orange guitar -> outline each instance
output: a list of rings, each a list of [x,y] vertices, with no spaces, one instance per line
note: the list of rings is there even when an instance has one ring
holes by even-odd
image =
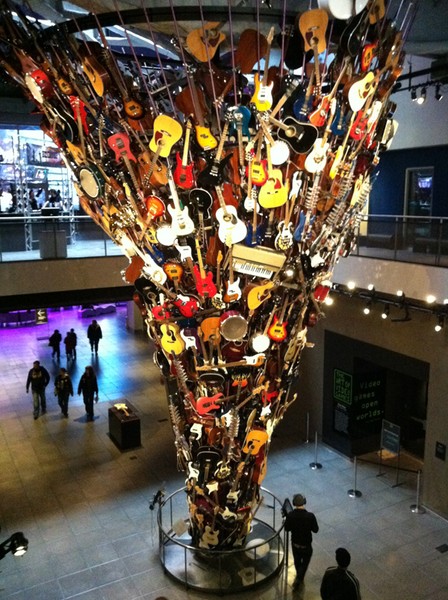
[[[200,62],[206,62],[214,57],[219,45],[224,41],[226,37],[224,33],[220,32],[220,28],[224,25],[218,22],[207,22],[201,27],[190,32],[186,38],[186,43],[188,51]]]
[[[255,428],[248,432],[242,449],[244,453],[249,453],[252,455],[257,455],[268,440],[268,434],[266,430],[262,429],[257,429]]]
[[[272,324],[269,328],[267,332],[268,337],[275,343],[281,343],[286,339],[287,335],[287,323],[284,319],[287,305],[286,299],[285,299],[282,310],[281,309],[280,317],[274,316],[274,320]]]

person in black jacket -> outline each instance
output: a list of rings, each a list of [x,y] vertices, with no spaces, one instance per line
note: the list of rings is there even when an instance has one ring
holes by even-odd
[[[306,499],[302,494],[296,494],[293,498],[294,509],[287,514],[285,521],[285,529],[291,533],[292,548],[296,573],[296,579],[293,586],[296,588],[302,584],[313,553],[312,544],[312,533],[317,533],[319,529],[315,515],[305,509]]]
[[[29,387],[31,387],[33,397],[34,419],[38,419],[40,408],[43,416],[46,412],[46,395],[45,390],[50,380],[50,376],[47,370],[43,366],[42,367],[37,359],[33,364],[33,368],[29,371],[26,383],[26,392],[29,393]]]
[[[73,396],[73,388],[71,379],[66,369],[61,367],[59,375],[55,378],[55,393],[58,398],[58,403],[61,409],[62,415],[66,418],[68,418],[68,406],[69,396]]]
[[[358,579],[348,569],[351,559],[350,553],[344,548],[339,548],[335,551],[337,566],[330,567],[326,570],[321,583],[320,591],[322,600],[361,600],[360,587]]]
[[[58,329],[55,329],[52,335],[50,336],[49,341],[49,346],[51,346],[53,351],[52,352],[52,357],[56,356],[59,361],[60,357],[60,344],[62,340],[62,337]]]
[[[96,320],[92,320],[92,323],[88,327],[87,332],[87,336],[89,340],[92,354],[95,350],[95,354],[98,354],[98,348],[99,340],[102,339],[102,331],[100,326]]]
[[[97,398],[98,392],[98,385],[96,376],[92,366],[86,366],[84,374],[81,376],[78,387],[78,395],[82,393],[87,415],[87,420],[94,421],[94,399]]]

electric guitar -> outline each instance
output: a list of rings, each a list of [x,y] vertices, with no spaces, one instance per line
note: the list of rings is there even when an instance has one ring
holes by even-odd
[[[176,166],[173,173],[173,179],[177,186],[185,190],[190,190],[195,184],[194,171],[193,173],[194,163],[188,164],[188,158],[190,138],[192,127],[190,119],[187,119],[185,138],[183,149],[182,158],[179,152],[176,153]]]
[[[225,292],[223,297],[224,303],[229,303],[237,301],[240,299],[242,294],[240,286],[240,278],[234,279],[233,260],[233,253],[232,246],[230,246],[228,254],[228,258],[229,280],[226,284]]]
[[[195,237],[195,242],[199,266],[194,264],[193,272],[197,291],[199,296],[212,298],[217,293],[217,289],[213,281],[213,275],[211,271],[206,273],[203,262],[199,240]]]
[[[233,155],[230,153],[221,160],[222,155],[225,143],[227,139],[227,135],[230,123],[230,114],[226,112],[225,123],[221,135],[220,141],[215,156],[209,159],[207,164],[203,170],[198,175],[197,180],[199,186],[215,186],[221,184],[223,180],[224,170],[227,164]]]
[[[253,95],[251,101],[256,107],[258,111],[268,111],[272,106],[273,101],[272,94],[272,89],[274,85],[272,81],[268,86],[268,76],[270,52],[274,34],[274,27],[271,28],[267,37],[267,50],[265,56],[265,64],[263,76],[261,80],[260,79],[259,73],[256,73],[254,78],[255,90]]]
[[[286,297],[279,317],[275,315],[272,323],[267,332],[268,337],[275,343],[280,343],[284,341],[287,337],[287,323],[284,319],[287,306]]]
[[[194,232],[195,228],[194,223],[189,214],[188,208],[185,205],[182,209],[176,187],[173,180],[170,170],[168,173],[168,183],[171,194],[171,198],[173,201],[173,205],[168,205],[167,209],[171,216],[172,221],[171,224],[171,230],[175,236],[185,236]]]

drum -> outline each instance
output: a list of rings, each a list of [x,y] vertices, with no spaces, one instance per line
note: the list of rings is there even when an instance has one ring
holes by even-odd
[[[223,313],[220,318],[220,330],[223,337],[229,341],[240,341],[246,336],[248,327],[247,320],[237,311],[231,310]]]

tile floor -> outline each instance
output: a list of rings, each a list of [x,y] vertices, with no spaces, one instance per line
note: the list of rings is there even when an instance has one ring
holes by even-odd
[[[98,358],[92,362],[99,376],[100,396],[94,423],[86,422],[83,403],[77,395],[71,400],[68,419],[62,419],[49,385],[48,414],[34,422],[30,396],[25,393],[26,374],[36,357],[55,375],[58,365],[52,361],[46,340],[55,327],[63,333],[73,326],[79,335],[78,360],[68,367],[75,384],[92,358],[85,334],[87,324],[72,310],[50,311],[48,325],[0,330],[0,509],[1,541],[16,531],[23,531],[29,540],[29,550],[22,559],[8,555],[0,562],[0,598],[17,600],[102,599],[112,600],[201,598],[210,597],[184,588],[164,574],[159,559],[155,511],[148,510],[155,491],[164,485],[168,494],[183,486],[183,475],[177,472],[170,425],[159,374],[152,362],[151,346],[142,334],[131,333],[125,327],[126,315],[124,306],[116,314],[98,317],[104,333]],[[313,471],[308,465],[315,460],[314,446],[297,439],[297,424],[285,418],[278,428],[273,441],[265,486],[282,498],[300,490],[308,496],[308,508],[316,513],[321,528],[314,541],[314,553],[303,590],[292,591],[294,573],[291,563],[275,581],[237,596],[243,600],[318,599],[320,581],[325,568],[334,563],[334,548],[343,545],[352,552],[352,569],[360,580],[363,600],[446,600],[448,596],[448,553],[439,553],[437,547],[448,543],[448,523],[430,512],[421,515],[410,512],[410,505],[415,502],[415,476],[402,476],[400,486],[394,488],[395,472],[377,478],[378,468],[364,462],[358,465],[357,488],[363,492],[360,498],[350,499],[346,491],[354,486],[352,462],[320,444],[318,459],[324,468]],[[142,447],[122,453],[108,437],[108,407],[124,397],[138,409],[142,426]]]

